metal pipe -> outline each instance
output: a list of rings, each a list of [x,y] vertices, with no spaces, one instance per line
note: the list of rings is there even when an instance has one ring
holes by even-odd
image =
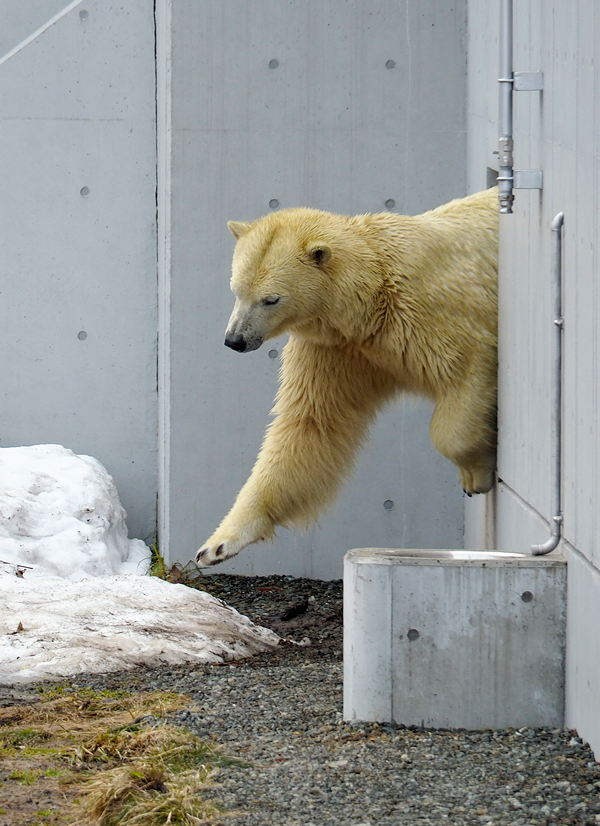
[[[552,222],[552,269],[555,294],[554,299],[554,313],[556,330],[553,343],[554,381],[552,405],[552,431],[551,436],[554,446],[554,475],[553,506],[554,515],[552,519],[551,536],[543,545],[531,545],[531,551],[533,555],[543,555],[551,552],[557,547],[561,537],[563,519],[561,490],[562,470],[562,339],[563,327],[562,304],[562,229],[565,215],[561,212],[556,215]]]
[[[499,155],[499,171],[498,180],[500,213],[512,213],[513,193],[513,168],[514,164],[513,155],[513,108],[512,99],[514,78],[513,73],[513,5],[512,0],[500,0],[499,61]]]

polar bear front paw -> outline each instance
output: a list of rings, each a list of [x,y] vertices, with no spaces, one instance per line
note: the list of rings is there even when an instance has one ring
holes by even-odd
[[[227,517],[196,554],[196,562],[199,567],[206,567],[218,564],[237,555],[241,551],[250,545],[273,536],[273,523],[269,518],[259,515],[251,514],[250,518],[245,519],[238,516],[233,518]]]
[[[196,562],[199,567],[206,567],[218,564],[236,555],[249,543],[239,540],[226,540],[222,541],[214,540],[208,540],[202,548],[196,553]]]
[[[466,495],[470,498],[473,494],[486,493],[493,487],[494,481],[494,472],[489,467],[472,469],[459,468],[459,474],[463,489]]]

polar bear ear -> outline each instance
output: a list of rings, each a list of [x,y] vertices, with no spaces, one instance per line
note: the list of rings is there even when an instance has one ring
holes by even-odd
[[[318,266],[323,266],[331,259],[331,249],[327,244],[321,243],[312,243],[306,248],[307,255],[310,261]]]
[[[247,234],[251,228],[251,224],[248,222],[243,222],[229,221],[227,225],[230,231],[236,240],[238,240],[243,236]]]

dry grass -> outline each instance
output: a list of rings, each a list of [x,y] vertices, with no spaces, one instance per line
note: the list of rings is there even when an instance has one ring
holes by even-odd
[[[202,799],[199,793],[219,766],[239,762],[229,758],[215,745],[198,739],[185,729],[167,725],[151,725],[152,719],[190,705],[190,697],[164,692],[128,694],[59,690],[47,692],[36,704],[11,706],[0,710],[0,765],[7,780],[1,785],[2,808],[0,812],[12,826],[28,823],[45,824],[78,824],[82,826],[134,826],[215,824],[220,816],[216,808]]]
[[[145,763],[129,768],[115,768],[104,773],[90,784],[88,796],[88,812],[95,822],[104,826],[152,826],[170,823],[185,826],[195,826],[202,823],[214,823],[214,818],[218,818],[220,812],[199,797],[198,792],[206,783],[206,776],[204,772],[185,771],[177,775],[170,774],[162,768]],[[81,820],[81,826],[87,821]]]
[[[48,731],[65,731],[82,733],[95,730],[97,720],[101,719],[107,724],[114,720],[116,724],[125,724],[145,715],[162,716],[170,711],[189,706],[191,698],[170,692],[159,692],[130,694],[125,692],[98,692],[82,689],[76,691],[60,686],[41,693],[39,702],[31,705],[16,705],[0,709],[0,736],[17,724],[26,724],[28,728],[40,727]]]

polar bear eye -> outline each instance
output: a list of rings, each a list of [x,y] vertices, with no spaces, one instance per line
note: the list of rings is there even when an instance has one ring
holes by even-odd
[[[263,305],[270,306],[276,305],[279,301],[281,297],[276,295],[272,295],[267,297],[262,300]]]

